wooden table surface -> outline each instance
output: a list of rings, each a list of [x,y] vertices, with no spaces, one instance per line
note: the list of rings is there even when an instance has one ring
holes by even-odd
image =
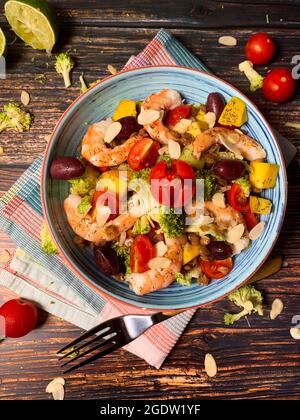
[[[243,50],[245,42],[252,33],[263,29],[276,38],[279,52],[272,66],[288,66],[293,56],[300,53],[300,0],[245,1],[184,1],[166,0],[162,2],[107,0],[52,1],[58,11],[62,25],[60,38],[54,52],[70,49],[76,61],[72,88],[66,90],[52,66],[51,61],[45,54],[27,47],[19,40],[10,46],[7,58],[7,80],[0,80],[0,105],[12,99],[19,100],[21,90],[26,89],[31,95],[30,109],[35,117],[32,129],[24,134],[6,133],[0,134],[0,144],[6,152],[0,158],[0,193],[5,192],[37,156],[43,152],[46,143],[45,136],[49,135],[62,111],[75,99],[79,91],[78,77],[83,71],[89,83],[107,75],[107,65],[112,64],[119,70],[130,56],[136,54],[150,41],[160,27],[170,28],[174,35],[219,76],[238,87],[258,105],[273,126],[300,148],[299,131],[286,127],[284,122],[300,120],[300,98],[299,89],[294,99],[286,104],[276,105],[264,100],[261,90],[250,95],[247,80],[238,72],[237,65],[244,59]],[[160,370],[149,367],[144,361],[120,350],[95,364],[67,376],[66,399],[195,398],[217,398],[300,399],[300,343],[292,339],[289,333],[292,317],[300,313],[300,226],[299,207],[300,185],[299,163],[297,157],[288,169],[289,193],[287,213],[282,232],[273,253],[285,255],[285,266],[278,274],[259,283],[256,287],[265,292],[267,308],[276,296],[284,301],[284,312],[276,321],[270,321],[267,309],[264,317],[251,316],[251,329],[244,319],[232,327],[225,327],[222,323],[224,311],[234,309],[228,301],[224,300],[207,308],[199,310],[176,347]],[[57,349],[79,334],[78,328],[49,315],[42,326],[24,338],[4,341],[0,346],[0,399],[39,399],[48,398],[44,391],[46,384],[54,377],[60,374],[55,353]],[[203,362],[206,351],[212,353],[218,362],[219,374],[210,380],[204,372]],[[220,35],[234,35],[238,40],[238,46],[231,49],[220,46],[217,41]],[[0,249],[14,250],[14,245],[5,234],[0,233]],[[12,36],[1,10],[0,23],[12,41]],[[40,84],[35,80],[36,74],[46,74],[47,84]]]

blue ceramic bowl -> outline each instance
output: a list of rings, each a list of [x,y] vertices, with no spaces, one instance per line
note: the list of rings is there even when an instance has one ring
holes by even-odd
[[[42,199],[44,212],[53,236],[67,263],[83,280],[103,293],[128,303],[145,308],[166,309],[172,310],[200,306],[210,303],[223,297],[247,281],[265,261],[276,241],[283,221],[286,206],[287,190],[285,167],[279,146],[269,125],[256,107],[239,91],[227,83],[211,75],[195,70],[177,67],[163,66],[159,67],[151,67],[128,71],[108,78],[98,84],[79,97],[65,112],[55,128],[45,154],[42,179]],[[245,126],[250,136],[259,141],[267,151],[267,160],[280,166],[276,187],[262,194],[273,202],[273,212],[265,218],[267,226],[260,238],[248,249],[235,258],[234,268],[230,274],[221,280],[213,281],[207,286],[194,285],[190,287],[183,287],[175,283],[167,288],[144,296],[136,296],[126,284],[117,281],[111,277],[99,272],[89,248],[83,249],[75,245],[73,241],[74,234],[67,222],[63,209],[63,201],[68,194],[68,182],[52,180],[49,175],[49,168],[53,159],[58,156],[76,156],[79,145],[88,125],[111,116],[118,102],[123,98],[142,100],[152,93],[168,88],[174,89],[180,92],[188,103],[205,103],[209,92],[220,92],[227,101],[233,96],[238,96],[247,104],[248,122]]]

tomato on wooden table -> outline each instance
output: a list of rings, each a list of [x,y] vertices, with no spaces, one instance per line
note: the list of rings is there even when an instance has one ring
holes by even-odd
[[[287,101],[293,94],[295,90],[296,86],[296,80],[292,76],[291,72],[285,68],[278,68],[270,71],[264,79],[263,86],[263,92],[265,97],[272,102],[279,103]]]
[[[102,197],[102,199],[100,203],[98,203],[102,206],[107,206],[110,208],[111,212],[110,217],[109,215],[108,221],[112,220],[118,215],[119,211],[119,196],[113,192],[107,191],[95,191],[94,196],[93,194],[91,205],[92,203],[92,211],[91,209],[92,214],[96,212],[96,208],[97,202],[100,197]]]
[[[165,122],[167,126],[175,126],[181,119],[185,119],[190,117],[192,110],[192,106],[190,105],[181,105],[168,112]]]
[[[259,222],[259,217],[249,209],[245,214],[244,212],[244,217],[247,227],[247,228],[249,231],[253,229]]]
[[[256,33],[250,37],[246,44],[245,51],[246,56],[248,60],[250,60],[253,64],[257,65],[261,65],[266,64],[271,60],[275,52],[275,44],[272,38],[268,34],[264,33]]]
[[[133,273],[142,273],[149,270],[148,263],[154,256],[154,248],[149,238],[145,235],[138,235],[134,240],[131,247],[130,258],[130,268]]]
[[[231,207],[240,212],[247,212],[249,209],[249,202],[243,191],[243,189],[236,183],[232,183],[230,190],[227,191],[227,199]]]
[[[160,144],[157,142],[149,138],[144,138],[138,141],[132,148],[129,153],[128,159],[127,160],[130,167],[132,169],[135,171],[138,171],[143,169],[154,165],[159,155],[158,151],[160,148]]]
[[[195,173],[191,165],[181,160],[173,160],[169,167],[166,161],[160,161],[153,167],[150,173],[151,188],[151,192],[156,201],[166,206],[181,207],[190,201],[195,191],[195,186],[194,182],[195,178]]]
[[[231,257],[229,258],[221,260],[207,261],[200,260],[200,267],[203,273],[208,277],[214,279],[220,279],[224,277],[230,273],[232,269],[233,265],[232,259]]]
[[[5,321],[5,331],[0,331],[0,335],[5,335],[5,337],[16,338],[22,337],[27,334],[35,328],[37,323],[38,317],[38,312],[36,307],[30,302],[23,299],[19,298],[10,300],[3,304],[0,308],[0,317],[3,317]]]

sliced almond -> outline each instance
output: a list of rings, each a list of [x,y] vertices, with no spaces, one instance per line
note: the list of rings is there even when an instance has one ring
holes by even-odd
[[[104,139],[105,142],[107,143],[111,143],[114,139],[120,132],[122,128],[122,126],[120,122],[116,121],[117,122],[114,122],[110,125],[109,126],[105,132]]]
[[[1,265],[6,263],[8,262],[10,258],[10,254],[8,250],[4,250],[4,251],[0,253],[0,263]]]
[[[264,230],[265,224],[265,222],[261,221],[263,222],[259,222],[249,233],[249,239],[253,241],[258,239]]]
[[[213,128],[215,126],[216,120],[216,114],[213,112],[207,112],[204,117],[206,123],[208,124],[209,128]]]
[[[0,157],[3,153],[4,155],[4,150],[2,146],[0,146]]]
[[[65,384],[65,379],[62,377],[56,377],[52,382],[61,384],[63,387]]]
[[[144,109],[138,116],[138,123],[142,125],[147,125],[152,123],[156,121],[160,118],[160,112],[156,110],[150,109]]]
[[[171,139],[168,142],[168,146],[169,154],[172,159],[179,159],[179,158],[181,154],[181,148],[179,143]]]
[[[111,214],[111,210],[110,210],[109,206],[96,206],[96,217],[97,223],[99,227],[103,227],[106,223],[108,220]]]
[[[53,389],[52,393],[54,401],[55,400],[64,400],[64,387],[59,383],[55,383]]]
[[[270,318],[271,320],[275,320],[282,312],[284,308],[284,307],[283,303],[281,299],[276,298],[273,302],[272,305],[272,307],[270,313]]]
[[[172,129],[180,134],[184,134],[188,129],[191,124],[192,121],[188,119],[182,118]]]
[[[168,249],[164,241],[159,241],[154,245],[155,255],[157,257],[163,257],[166,253]]]
[[[230,151],[235,154],[236,158],[241,159],[242,161],[243,157],[234,142],[230,141],[230,139],[222,135],[219,135],[220,142],[222,143],[224,147]]]
[[[232,244],[234,244],[238,242],[240,240],[244,233],[245,227],[243,223],[239,224],[230,229],[227,234],[227,241]]]
[[[292,327],[290,330],[290,335],[291,335],[293,339],[298,340],[300,340],[300,328],[296,327]]]
[[[25,106],[27,106],[30,102],[30,96],[28,92],[24,90],[21,93],[21,98],[20,96],[21,103]]]
[[[208,376],[211,377],[212,377],[216,376],[217,372],[217,365],[215,360],[211,353],[207,353],[205,356],[204,364],[205,370]]]
[[[220,192],[218,192],[214,194],[212,198],[212,201],[214,205],[220,208],[226,208],[225,200],[225,196],[224,193]]]
[[[218,42],[219,44],[227,46],[236,46],[237,44],[237,39],[232,36],[221,36],[220,38],[219,36]]]
[[[164,146],[158,150],[159,155],[168,154],[169,149],[168,146]]]
[[[107,70],[113,75],[115,75],[117,73],[117,69],[112,65],[110,63],[107,67]]]
[[[240,253],[249,246],[249,238],[245,236],[246,237],[243,237],[235,243],[234,242],[233,251],[233,255],[238,255]]]
[[[169,268],[171,264],[171,260],[167,258],[163,257],[153,257],[148,263],[148,265],[150,269],[158,270],[165,269]]]

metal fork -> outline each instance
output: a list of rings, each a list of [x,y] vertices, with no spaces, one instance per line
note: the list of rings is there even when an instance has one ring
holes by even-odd
[[[65,359],[66,357],[70,356],[76,352],[80,353],[60,366],[63,367],[83,357],[100,350],[100,351],[94,354],[77,364],[71,366],[62,373],[67,373],[79,368],[100,358],[128,344],[144,333],[148,329],[154,325],[159,323],[177,314],[165,314],[160,312],[150,315],[127,315],[114,318],[104,322],[86,332],[58,351],[58,354],[61,354],[67,350],[70,350],[61,356],[59,360]],[[86,347],[89,348],[83,352],[78,352]],[[86,342],[86,340],[94,335],[96,336]],[[91,347],[93,343],[97,344]]]

